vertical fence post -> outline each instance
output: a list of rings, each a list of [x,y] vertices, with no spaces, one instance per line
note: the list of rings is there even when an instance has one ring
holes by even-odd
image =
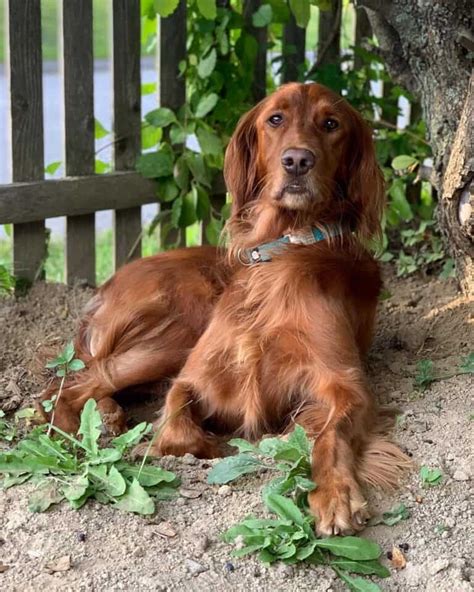
[[[141,147],[141,107],[140,40],[140,0],[113,0],[113,78],[114,100],[114,161],[116,170],[133,170]],[[114,211],[114,264],[116,269],[131,259],[141,256],[141,207],[136,207]]]
[[[300,66],[304,64],[305,60],[305,43],[306,29],[299,27],[296,23],[293,13],[290,13],[289,21],[285,24],[283,32],[283,71],[282,82],[299,81],[301,77],[299,70]]]
[[[94,115],[93,92],[93,24],[92,0],[77,0],[73,2],[62,0],[62,65],[64,80],[65,142],[65,168],[67,176],[77,176],[94,174]],[[72,284],[76,279],[84,280],[90,285],[95,285],[95,214],[87,214],[78,216],[69,216],[66,220],[66,243],[65,274],[67,283]]]
[[[266,97],[266,70],[267,48],[267,28],[263,27],[255,28],[252,23],[252,16],[259,8],[262,3],[261,0],[244,0],[243,14],[245,22],[244,28],[246,33],[252,36],[256,39],[258,46],[257,54],[254,69],[254,78],[252,88],[253,99],[255,103]]]
[[[160,18],[159,33],[159,102],[161,107],[167,107],[177,112],[185,103],[186,97],[186,89],[184,76],[180,75],[179,68],[179,63],[186,59],[186,0],[180,0],[177,8],[171,16],[164,18]],[[168,233],[168,243],[176,242],[179,235],[181,245],[185,245],[186,239],[185,230],[181,229],[180,234],[175,231]],[[161,204],[160,209],[168,208],[170,204]],[[160,247],[164,247],[162,238]]]
[[[42,179],[44,175],[43,112],[41,32],[41,15],[40,0],[11,0],[7,3],[9,46],[9,69],[11,113],[12,174],[14,182],[23,181],[32,181]],[[16,224],[13,229],[13,244],[14,274],[31,282],[43,275],[43,266],[46,255],[46,239],[45,226],[44,221]]]
[[[322,66],[332,64],[339,64],[340,56],[340,40],[341,28],[342,6],[342,0],[334,0],[330,10],[325,11],[319,10],[318,40],[317,59],[318,66]]]

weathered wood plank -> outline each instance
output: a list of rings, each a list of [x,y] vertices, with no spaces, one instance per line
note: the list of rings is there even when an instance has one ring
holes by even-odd
[[[176,10],[171,16],[160,19],[159,32],[158,60],[159,64],[159,100],[160,106],[169,108],[177,112],[185,103],[185,79],[179,72],[179,63],[186,58],[186,0],[181,0]],[[184,246],[186,242],[185,231],[172,230],[167,234],[166,243],[171,244],[176,243],[180,238],[180,245]],[[161,204],[162,209],[169,207],[168,204]],[[161,229],[165,226],[161,224]],[[161,244],[162,249],[165,244]]]
[[[153,182],[134,172],[118,172],[107,175],[98,175],[52,180],[46,180],[28,183],[16,183],[5,185],[0,185],[0,224],[32,222],[45,218],[60,216],[75,216],[102,210],[130,208],[149,203],[156,203],[156,188]]]
[[[13,181],[29,181],[43,178],[44,170],[42,74],[41,33],[41,11],[40,0],[7,1],[8,26],[9,73],[10,83],[12,165]],[[13,227],[13,271],[16,276],[32,281],[43,275],[42,269],[46,253],[46,238],[44,220],[38,221],[38,215],[33,222]]]
[[[114,161],[116,170],[133,170],[141,147],[141,124],[140,49],[140,0],[113,0],[113,77],[114,99]],[[141,207],[137,207],[114,211],[114,265],[116,269],[131,259],[139,257],[141,253]]]
[[[62,7],[62,35],[63,57],[65,124],[65,150],[66,176],[91,175],[94,171],[94,116],[93,93],[93,73],[92,0],[78,0],[72,2],[66,0],[61,3]],[[66,242],[65,275],[67,283],[71,284],[78,279],[84,280],[91,285],[95,285],[95,215],[93,213],[75,217],[68,217],[66,221]],[[83,198],[78,194],[77,199]]]
[[[258,102],[266,96],[266,70],[267,48],[267,28],[263,27],[257,28],[252,25],[252,16],[259,8],[261,4],[263,4],[262,0],[244,0],[243,14],[245,22],[244,31],[255,38],[258,46],[257,55],[254,67],[254,78],[252,86],[253,101]]]
[[[283,32],[283,45],[284,53],[282,82],[298,81],[302,79],[299,73],[300,66],[304,64],[305,60],[305,42],[306,30],[298,26],[292,13],[291,12],[289,21],[285,24]]]
[[[318,67],[333,64],[338,64],[340,59],[340,40],[341,30],[342,8],[342,0],[333,0],[330,10],[319,11],[318,39],[317,56]]]

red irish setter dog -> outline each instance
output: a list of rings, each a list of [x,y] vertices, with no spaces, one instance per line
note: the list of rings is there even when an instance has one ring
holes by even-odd
[[[79,412],[87,398],[108,399],[117,391],[133,384],[150,383],[180,371],[168,394],[152,451],[155,455],[191,453],[201,458],[221,455],[217,434],[239,434],[254,440],[267,433],[285,432],[298,422],[314,437],[313,476],[318,486],[308,497],[311,510],[317,519],[317,532],[326,535],[352,532],[362,528],[368,515],[361,482],[393,486],[408,460],[383,434],[387,423],[382,412],[378,410],[364,374],[363,358],[370,344],[381,281],[377,264],[365,247],[379,232],[384,196],[382,176],[376,162],[370,129],[344,99],[318,84],[291,84],[284,86],[243,116],[225,154],[225,180],[233,197],[232,214],[228,225],[229,247],[226,259],[211,248],[177,251],[135,262],[119,271],[93,298],[76,345],[88,368],[63,393],[57,404],[55,421],[65,429],[75,428]]]

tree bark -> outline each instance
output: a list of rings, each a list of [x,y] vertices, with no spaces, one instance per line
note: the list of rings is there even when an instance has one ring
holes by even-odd
[[[456,261],[457,274],[462,289],[467,292],[474,291],[474,278],[472,261],[474,245],[473,228],[473,199],[471,190],[474,174],[473,170],[472,89],[469,53],[472,49],[472,4],[470,0],[417,0],[359,0],[358,5],[366,8],[372,28],[379,41],[379,50],[393,79],[411,92],[419,99],[427,126],[434,162],[432,182],[439,194],[438,219],[448,250]]]

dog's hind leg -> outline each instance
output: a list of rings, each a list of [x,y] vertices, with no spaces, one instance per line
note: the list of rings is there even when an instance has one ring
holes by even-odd
[[[174,374],[178,371],[182,364],[182,352],[158,351],[137,347],[117,355],[112,355],[105,359],[98,359],[92,358],[84,370],[76,373],[66,380],[60,393],[60,384],[56,382],[48,387],[41,395],[41,402],[56,396],[54,403],[54,425],[67,432],[74,432],[78,429],[80,412],[88,399],[94,399],[98,402],[111,397],[117,392],[133,385],[154,382]],[[52,413],[47,414],[40,402],[38,407],[44,418],[48,421],[52,419]],[[102,403],[99,407],[106,413],[110,404]],[[123,424],[123,418],[119,418],[113,425]],[[113,413],[119,413],[118,405],[114,405]]]
[[[181,456],[187,453],[192,454],[198,458],[212,458],[222,456],[217,438],[206,432],[201,426],[202,416],[201,405],[192,387],[188,384],[178,379],[167,394],[165,406],[161,417],[154,425],[155,435],[151,446],[146,443],[139,445],[135,450],[136,454],[142,456],[146,453],[151,456],[157,456],[168,455]]]

